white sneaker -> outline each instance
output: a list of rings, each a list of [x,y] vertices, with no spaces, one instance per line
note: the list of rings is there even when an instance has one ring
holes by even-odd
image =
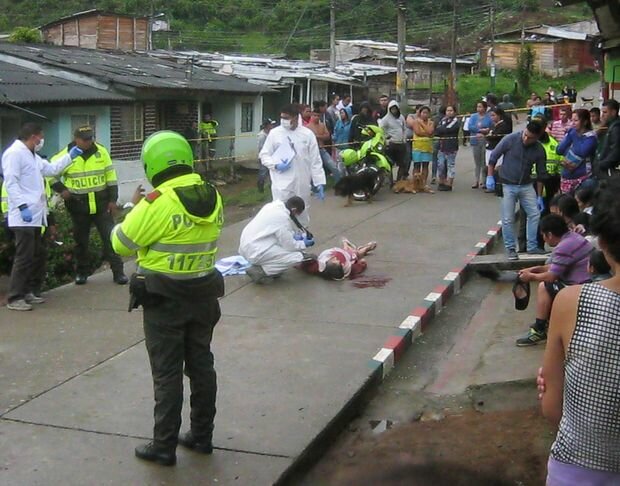
[[[20,311],[30,311],[34,308],[33,307],[23,299],[19,299],[14,301],[7,304],[7,309],[11,310]]]
[[[26,303],[31,304],[41,304],[45,302],[45,299],[32,293],[30,293],[25,295],[25,299]]]

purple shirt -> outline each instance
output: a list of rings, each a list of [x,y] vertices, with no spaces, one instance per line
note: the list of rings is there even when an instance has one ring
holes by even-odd
[[[593,249],[592,245],[582,236],[569,230],[561,239],[557,246],[552,250],[550,265],[550,272],[558,276],[560,280],[570,285],[584,283],[589,281],[591,277],[588,272],[589,256]]]

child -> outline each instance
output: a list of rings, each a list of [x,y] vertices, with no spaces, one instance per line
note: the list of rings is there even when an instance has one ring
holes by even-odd
[[[590,256],[588,271],[592,276],[592,282],[599,282],[608,279],[612,277],[611,272],[611,268],[606,260],[604,255],[602,251],[598,250],[593,250]]]

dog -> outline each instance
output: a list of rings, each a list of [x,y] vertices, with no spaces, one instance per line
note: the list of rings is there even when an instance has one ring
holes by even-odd
[[[398,181],[394,184],[393,188],[393,192],[398,193],[414,193],[412,194],[421,193],[435,193],[431,188],[424,184],[424,182],[422,174],[414,173],[412,179]]]
[[[372,191],[375,184],[376,176],[372,173],[366,172],[362,172],[357,174],[343,176],[335,185],[335,195],[348,198],[345,207],[351,206],[354,193],[363,192],[365,193],[367,202],[370,203],[373,195]]]

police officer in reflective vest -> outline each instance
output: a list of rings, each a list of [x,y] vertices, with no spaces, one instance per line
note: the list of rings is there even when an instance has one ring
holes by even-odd
[[[216,375],[210,346],[214,327],[221,316],[218,298],[224,296],[224,280],[215,267],[217,243],[223,223],[223,206],[221,197],[215,188],[193,172],[193,152],[187,140],[175,131],[161,131],[153,134],[144,143],[141,155],[147,178],[156,189],[138,202],[122,223],[113,229],[111,238],[114,250],[121,255],[127,256],[137,253],[137,273],[132,276],[130,286],[130,310],[142,304],[145,339],[153,376],[155,400],[153,441],[137,447],[134,452],[138,458],[166,465],[175,465],[177,443],[198,452],[212,454],[212,439],[216,394]],[[183,371],[190,379],[191,395],[190,431],[179,435],[183,397]]]
[[[129,281],[125,275],[121,258],[113,252],[110,243],[110,232],[114,225],[113,215],[117,208],[118,191],[117,176],[107,149],[93,140],[93,131],[91,127],[80,127],[74,133],[74,141],[53,157],[52,161],[64,155],[74,146],[78,146],[83,152],[52,186],[55,191],[61,194],[67,210],[72,218],[75,243],[76,275],[75,284],[80,285],[85,284],[91,271],[88,255],[89,238],[91,225],[94,223],[101,237],[103,248],[103,256],[110,264],[113,274],[113,281],[122,286]]]

